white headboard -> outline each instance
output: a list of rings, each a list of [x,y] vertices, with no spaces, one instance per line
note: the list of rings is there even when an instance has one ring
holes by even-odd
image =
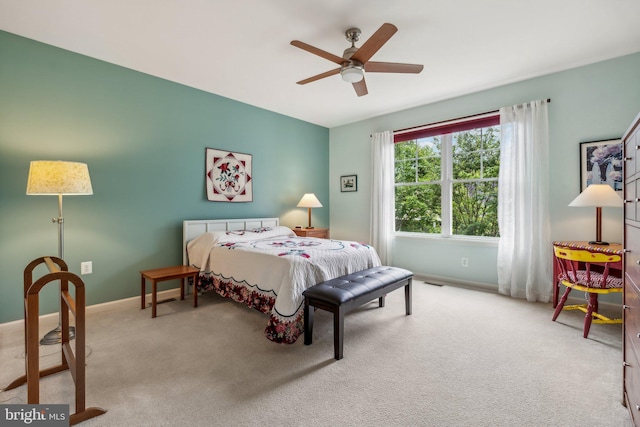
[[[246,230],[264,227],[275,227],[279,225],[279,218],[253,218],[249,219],[228,219],[206,220],[191,220],[183,221],[183,239],[182,243],[183,253],[183,264],[188,266],[187,244],[189,241],[207,232],[218,231],[227,231]]]

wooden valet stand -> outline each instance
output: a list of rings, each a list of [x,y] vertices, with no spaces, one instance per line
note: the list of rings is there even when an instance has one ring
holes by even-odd
[[[26,383],[27,387],[27,404],[39,404],[39,378],[63,371],[69,370],[75,383],[75,413],[70,415],[70,426],[105,413],[105,409],[93,407],[85,408],[85,286],[80,277],[68,271],[68,267],[63,259],[55,257],[40,257],[28,264],[24,271],[24,301],[25,339],[25,366],[26,374],[13,381],[5,390],[10,390]],[[39,367],[39,292],[48,282],[60,280],[60,315],[62,339],[61,351],[62,361],[60,365],[48,368],[41,371]],[[74,315],[76,326],[75,330],[76,346],[75,355],[71,347],[70,342],[69,310]],[[50,272],[33,283],[33,269],[44,263],[48,268]],[[69,281],[75,286],[75,300],[69,292]]]

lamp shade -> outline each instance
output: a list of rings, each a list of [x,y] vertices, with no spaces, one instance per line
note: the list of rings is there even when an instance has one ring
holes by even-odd
[[[613,189],[609,184],[591,184],[574,199],[569,205],[572,207],[623,207],[623,200]]]
[[[321,207],[323,206],[317,198],[314,193],[306,193],[297,205],[297,207],[308,208],[316,208]]]
[[[30,166],[26,194],[31,195],[93,195],[91,182],[87,165],[84,163],[61,161],[31,161]]]

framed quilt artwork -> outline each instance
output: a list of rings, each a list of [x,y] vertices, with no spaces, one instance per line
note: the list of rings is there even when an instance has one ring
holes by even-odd
[[[252,202],[252,156],[248,154],[229,152],[229,151],[207,148],[206,151],[206,163],[205,167],[207,196],[209,201],[232,202]]]

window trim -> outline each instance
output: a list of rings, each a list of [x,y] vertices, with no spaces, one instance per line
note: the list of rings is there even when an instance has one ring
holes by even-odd
[[[459,132],[477,128],[494,126],[500,124],[500,115],[498,111],[442,122],[435,123],[405,130],[399,130],[394,132],[394,143],[404,142],[405,141]]]
[[[441,234],[429,233],[398,231],[394,231],[394,236],[398,238],[411,239],[416,239],[437,241],[440,243],[459,243],[463,242],[466,244],[480,246],[497,246],[500,239],[499,237],[481,236],[453,235],[446,237]]]
[[[500,125],[500,111],[492,111],[487,113],[434,123],[427,125],[395,131],[394,136],[394,144],[414,140],[436,136],[443,136],[441,147],[441,159],[447,158],[449,161],[441,163],[441,179],[432,183],[441,185],[441,229],[439,234],[431,233],[405,232],[394,230],[394,235],[422,235],[429,238],[484,240],[492,241],[499,238],[488,236],[470,236],[453,234],[453,186],[455,182],[464,182],[453,178],[453,147],[451,141],[445,144],[445,140],[450,138],[450,134],[475,129]],[[489,179],[473,179],[468,182],[494,181],[498,178]],[[394,178],[394,187],[398,186]],[[427,181],[419,184],[426,185]]]

